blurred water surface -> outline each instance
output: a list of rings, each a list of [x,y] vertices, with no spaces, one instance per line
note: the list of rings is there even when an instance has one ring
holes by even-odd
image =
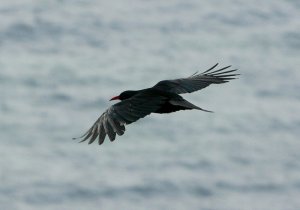
[[[13,1],[3,0],[0,6],[0,171],[0,207],[5,210],[56,209],[96,210],[101,209],[140,209],[267,210],[298,210],[300,206],[300,142],[300,82],[300,5],[298,0],[279,1],[237,0],[222,1],[218,0],[204,1],[190,0],[150,1],[134,0],[112,1],[77,0],[31,1],[27,0]],[[111,103],[107,100],[127,89],[141,89],[152,85],[161,80],[188,76],[197,71],[205,70],[217,62],[224,66],[230,64],[242,74],[239,79],[226,84],[210,86],[202,91],[183,96],[203,108],[215,111],[214,115],[198,111],[179,112],[169,115],[152,115],[128,126],[125,134],[112,143],[107,141],[100,147],[96,144],[78,144],[70,139],[82,134]]]

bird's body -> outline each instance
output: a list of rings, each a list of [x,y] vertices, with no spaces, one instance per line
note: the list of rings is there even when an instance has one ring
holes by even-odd
[[[193,109],[197,109],[205,111],[207,111],[200,108],[192,104],[184,99],[178,94],[167,91],[164,91],[159,89],[155,87],[151,87],[153,88],[149,88],[135,91],[126,91],[122,93],[127,96],[125,97],[127,98],[123,98],[123,100],[128,99],[132,97],[137,94],[146,95],[150,97],[152,96],[161,98],[162,105],[156,110],[152,112],[154,113],[158,113],[160,114],[169,113],[181,110]],[[147,103],[147,101],[144,102]],[[120,102],[118,103],[123,103],[121,102]]]
[[[111,100],[120,100],[122,101],[113,105],[105,111],[85,134],[78,138],[83,138],[81,142],[90,139],[89,143],[94,142],[98,136],[98,143],[102,144],[107,134],[111,141],[115,141],[116,134],[123,135],[125,131],[125,125],[129,124],[152,113],[157,113],[161,114],[175,112],[175,111],[196,109],[208,112],[210,111],[201,108],[189,102],[179,95],[180,94],[193,92],[204,88],[212,84],[218,84],[227,82],[239,74],[229,74],[237,70],[231,70],[223,71],[226,69],[230,67],[230,66],[225,67],[218,70],[212,71],[218,64],[217,64],[201,74],[194,74],[191,76],[186,78],[171,80],[164,80],[157,83],[157,84],[150,88],[139,90],[124,91],[118,96],[113,97]]]

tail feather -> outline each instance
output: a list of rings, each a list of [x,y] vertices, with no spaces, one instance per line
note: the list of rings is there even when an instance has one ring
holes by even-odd
[[[206,110],[201,108],[197,106],[182,98],[179,100],[171,100],[169,101],[171,104],[184,107],[188,109],[195,109],[207,112],[213,113],[212,111]]]

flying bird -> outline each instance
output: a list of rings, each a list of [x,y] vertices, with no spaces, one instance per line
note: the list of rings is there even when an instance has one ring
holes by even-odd
[[[89,139],[89,144],[93,143],[98,138],[99,145],[103,144],[106,135],[109,137],[110,141],[114,141],[117,133],[120,136],[124,134],[126,125],[130,124],[152,113],[161,113],[159,114],[175,112],[181,110],[190,110],[195,109],[207,112],[212,112],[201,108],[189,102],[179,95],[180,94],[189,93],[200,90],[212,84],[219,84],[228,82],[233,79],[236,79],[237,74],[236,73],[237,69],[227,70],[232,66],[228,66],[215,70],[218,64],[218,63],[202,73],[197,72],[190,76],[185,78],[170,80],[162,80],[152,87],[140,90],[128,90],[123,92],[119,95],[110,99],[113,100],[119,100],[121,101],[111,106],[101,115],[87,132],[80,137],[72,139],[82,139],[80,143]]]

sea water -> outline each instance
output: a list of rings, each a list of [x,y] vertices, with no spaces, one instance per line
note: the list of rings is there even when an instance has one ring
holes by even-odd
[[[300,56],[300,5],[298,0],[278,1],[268,0],[264,1],[220,0],[201,1],[195,0],[146,1],[140,0],[98,1],[92,0],[14,1],[2,0],[0,7],[0,204],[1,210],[61,209],[92,210],[104,209],[213,210],[300,210]],[[216,63],[221,67],[230,65],[240,73],[239,79],[220,85],[212,85],[198,92],[182,95],[188,100],[204,109],[213,110],[213,114],[195,110],[178,112],[166,115],[153,114],[128,126],[124,135],[111,142],[107,138],[103,145],[83,143],[79,144],[71,139],[83,134],[106,109],[113,104],[109,99],[125,90],[149,88],[160,80],[186,77],[209,68]]]

